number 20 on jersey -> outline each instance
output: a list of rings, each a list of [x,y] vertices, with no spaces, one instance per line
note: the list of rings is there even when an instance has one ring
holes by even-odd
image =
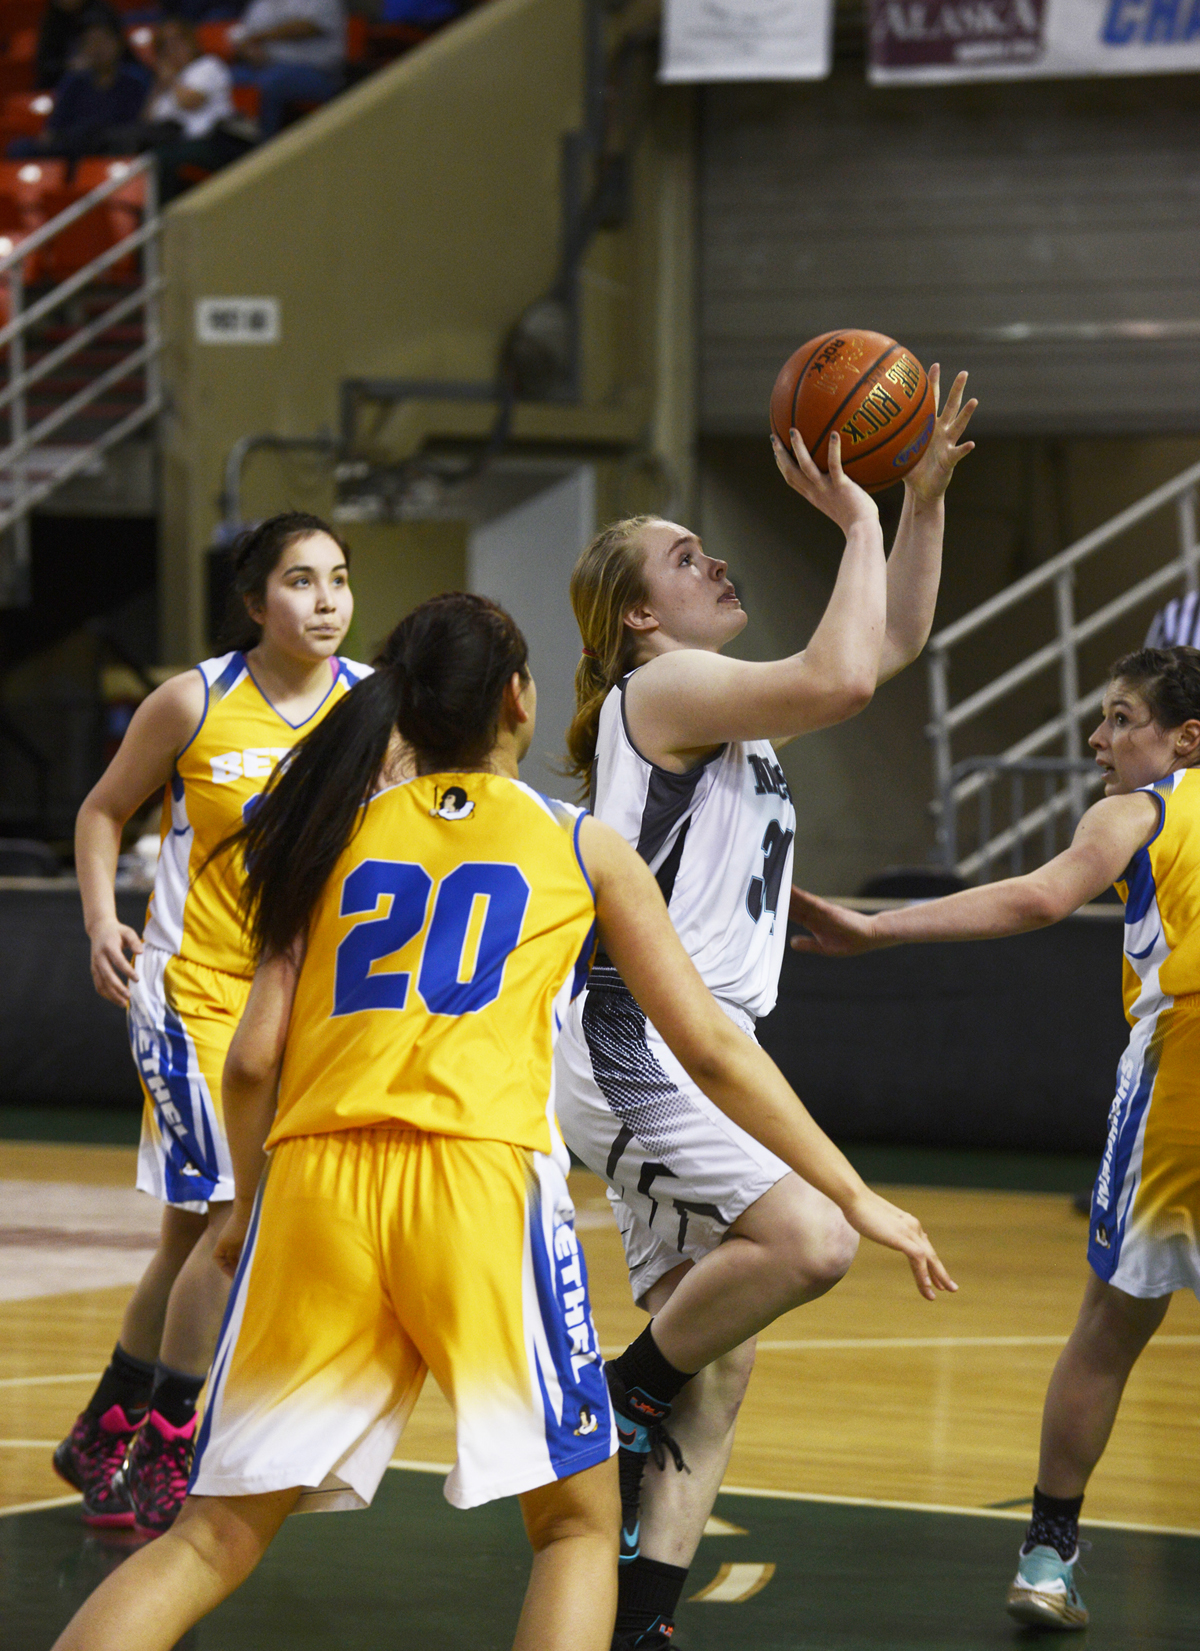
[[[340,916],[365,916],[340,942],[336,956],[333,1016],[376,1010],[404,1011],[414,986],[428,1013],[458,1015],[483,1011],[500,996],[506,961],[518,944],[531,891],[524,874],[512,863],[465,861],[436,884],[421,864],[373,859],[358,865],[343,881]],[[371,972],[373,965],[397,953],[423,932],[428,917],[428,928],[414,969]]]

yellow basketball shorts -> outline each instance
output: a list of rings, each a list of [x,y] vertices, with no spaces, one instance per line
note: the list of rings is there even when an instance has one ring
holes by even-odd
[[[1117,1094],[1110,1111],[1108,1138],[1093,1196],[1089,1232],[1089,1262],[1099,1278],[1136,1297],[1155,1298],[1186,1288],[1200,1296],[1200,997],[1193,995],[1176,999],[1156,1015],[1137,1022],[1119,1068]]]
[[[252,980],[215,970],[148,945],[138,960],[138,979],[131,988],[128,1021],[131,1049],[143,1091],[144,1104],[137,1187],[171,1205],[203,1213],[209,1202],[232,1199],[233,1179],[220,1102],[222,1072],[227,1051],[245,1006]]]
[[[190,1488],[197,1495],[236,1496],[303,1486],[298,1512],[368,1506],[430,1370],[456,1414],[457,1461],[445,1484],[446,1499],[463,1509],[542,1486],[607,1460],[617,1445],[566,1179],[555,1159],[504,1143],[439,1136],[397,1127],[355,1130],[286,1140],[274,1149],[263,1181],[207,1386]]]

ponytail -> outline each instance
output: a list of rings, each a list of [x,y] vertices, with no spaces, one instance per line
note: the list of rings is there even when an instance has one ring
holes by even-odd
[[[285,953],[306,929],[311,913],[339,858],[362,822],[361,806],[371,795],[396,724],[398,681],[393,671],[379,670],[357,683],[277,768],[264,794],[228,845],[241,853],[245,867],[244,906],[248,939],[254,954]]]
[[[626,613],[647,599],[640,531],[657,517],[641,514],[613,523],[594,537],[581,554],[572,573],[570,595],[584,650],[575,674],[576,713],[567,732],[568,773],[579,778],[583,796],[590,790],[601,708],[608,693],[635,665],[636,637],[625,624]]]
[[[255,955],[286,952],[304,931],[338,860],[363,822],[362,806],[372,795],[395,732],[403,738],[423,773],[484,767],[497,738],[505,689],[514,674],[528,679],[528,654],[524,637],[508,613],[486,598],[466,593],[448,593],[421,604],[394,629],[374,663],[374,673],[354,686],[280,766],[242,828],[214,851],[239,850],[245,863],[244,905],[248,937]]]

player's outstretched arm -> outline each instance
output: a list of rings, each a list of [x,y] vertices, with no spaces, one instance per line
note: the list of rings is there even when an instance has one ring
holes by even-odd
[[[958,462],[974,449],[974,442],[961,440],[979,402],[963,400],[968,375],[961,371],[953,381],[945,406],[936,415],[933,433],[921,459],[905,479],[904,506],[887,565],[887,619],[879,673],[880,683],[895,675],[918,657],[931,632],[941,572],[945,513],[944,496]],[[928,372],[936,409],[940,400],[940,367],[935,362]]]
[[[632,677],[627,693],[627,712],[636,742],[643,751],[685,755],[731,740],[770,739],[780,741],[843,721],[865,708],[875,689],[886,620],[887,572],[877,506],[841,469],[838,441],[831,439],[828,476],[817,469],[797,432],[793,433],[795,452],[789,456],[776,440],[776,460],[791,485],[839,524],[847,539],[834,589],[822,619],[805,649],[784,659],[762,663],[737,660],[700,649],[676,648],[658,655]]]
[[[900,944],[1004,937],[1051,925],[1095,898],[1120,877],[1132,857],[1157,830],[1160,804],[1147,792],[1102,798],[1082,816],[1070,847],[1036,871],[899,909],[871,914],[854,911],[793,887],[789,917],[810,932],[791,939],[793,950],[836,956],[848,956]]]
[[[199,672],[188,672],[157,687],[139,706],[116,754],[79,809],[75,833],[75,857],[86,929],[91,945],[91,970],[96,991],[103,997],[123,1008],[128,1007],[130,983],[136,978],[136,959],[143,949],[141,937],[117,918],[114,884],[122,830],[142,803],[169,780],[177,754],[194,732],[204,710],[204,684]]]
[[[720,1109],[836,1203],[859,1234],[906,1254],[920,1292],[932,1301],[938,1290],[956,1289],[917,1219],[887,1202],[868,1188],[849,1162],[811,1118],[772,1060],[720,1010],[674,932],[656,882],[639,856],[616,832],[588,817],[581,828],[581,851],[595,891],[600,937],[628,987],[687,1072]]]
[[[252,1214],[254,1201],[265,1162],[264,1146],[275,1114],[279,1078],[302,954],[291,956],[270,955],[259,964],[241,1020],[228,1049],[222,1077],[222,1105],[235,1182],[234,1203],[213,1255],[219,1267],[231,1277],[236,1270]]]

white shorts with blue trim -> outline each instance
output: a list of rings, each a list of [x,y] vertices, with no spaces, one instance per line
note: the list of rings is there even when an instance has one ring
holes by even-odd
[[[191,1488],[196,1495],[236,1496],[303,1487],[297,1511],[324,1511],[369,1505],[430,1370],[456,1415],[457,1461],[444,1487],[448,1501],[465,1508],[537,1488],[608,1460],[617,1445],[567,1181],[556,1159],[512,1145],[385,1127],[287,1139],[272,1152],[204,1397]]]
[[[248,997],[251,980],[212,969],[148,945],[137,961],[137,980],[131,985],[128,1024],[131,1049],[143,1092],[144,1104],[137,1187],[168,1204],[202,1214],[211,1203],[233,1198],[233,1176],[219,1099],[224,1059]]]

